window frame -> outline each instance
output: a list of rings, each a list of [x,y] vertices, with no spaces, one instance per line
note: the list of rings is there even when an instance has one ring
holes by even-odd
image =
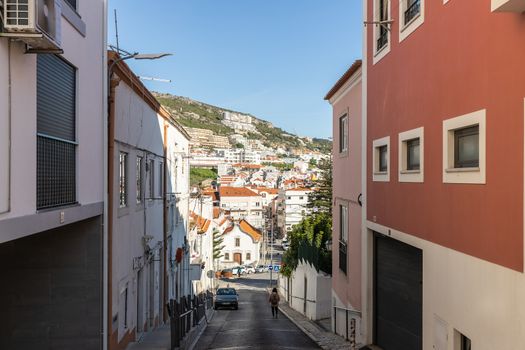
[[[155,197],[155,160],[150,158],[149,163],[149,196],[149,200],[152,201]]]
[[[240,239],[241,238],[237,237],[235,239],[235,247],[240,247]]]
[[[339,117],[339,154],[343,155],[347,153],[348,152],[349,136],[349,120],[348,115],[349,114],[345,113],[343,115]]]
[[[229,253],[230,252],[225,252],[224,255],[224,259],[225,261],[229,261],[230,260]]]
[[[164,196],[164,164],[161,160],[161,162],[159,162],[159,183],[158,187],[159,193],[159,197],[163,198]]]
[[[475,168],[479,167],[479,125],[470,126],[463,128],[454,130],[454,168],[458,169],[461,168]],[[459,147],[459,142],[461,137],[475,136],[476,134],[478,137],[478,156],[476,160],[468,161],[459,161],[460,156]]]
[[[392,24],[386,26],[390,26],[389,30],[383,26],[379,25],[369,26],[373,32],[373,46],[372,50],[373,54],[373,63],[374,65],[390,52],[391,46],[391,34]],[[387,0],[374,0],[373,5],[374,3],[373,15],[372,20],[377,22],[381,21],[382,17],[380,14],[380,3]],[[386,30],[386,44],[379,48],[378,47],[377,43],[379,39],[382,34],[382,30]],[[386,20],[391,19],[391,1],[388,1],[386,5],[387,5],[387,10]]]
[[[119,175],[118,180],[119,186],[118,184],[119,194],[119,208],[125,208],[129,206],[129,193],[128,189],[129,181],[129,153],[124,151],[119,151]]]
[[[448,119],[443,121],[443,183],[486,184],[486,110],[482,109],[471,113]],[[468,127],[478,125],[478,167],[467,167],[457,168],[455,162],[455,156],[456,150],[455,137],[456,131]]]
[[[142,155],[137,155],[136,158],[136,174],[135,178],[136,188],[136,203],[137,205],[141,205],[144,201],[143,186],[143,170],[144,166],[143,162],[144,158]]]
[[[399,133],[398,138],[398,170],[399,168],[398,176],[399,182],[424,182],[424,127],[420,127],[414,129]],[[409,152],[408,142],[415,140],[415,139],[419,139],[419,169],[409,169],[408,150]]]
[[[347,274],[348,268],[348,252],[349,230],[349,206],[347,202],[339,203],[339,237],[338,250],[339,268],[343,273]]]
[[[415,15],[409,21],[405,22],[406,11],[407,11],[409,7],[408,4],[410,0],[401,0],[399,8],[399,42],[401,42],[407,38],[411,34],[420,26],[424,23],[425,7],[425,0],[415,0],[414,3],[419,2],[419,13]]]
[[[246,254],[246,258],[247,262],[249,260],[251,260],[251,254],[252,253],[248,252]]]
[[[390,171],[391,167],[390,150],[390,137],[388,136],[373,141],[372,157],[373,159],[372,180],[378,182],[386,182],[390,181]],[[386,145],[386,159],[387,163],[386,170],[381,170],[380,165],[380,150]]]

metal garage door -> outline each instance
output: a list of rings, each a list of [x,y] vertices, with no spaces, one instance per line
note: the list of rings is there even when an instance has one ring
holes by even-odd
[[[379,234],[375,234],[374,255],[374,343],[385,350],[422,350],[422,251],[411,246]]]

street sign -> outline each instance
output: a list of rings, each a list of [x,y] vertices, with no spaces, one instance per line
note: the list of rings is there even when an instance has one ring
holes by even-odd
[[[271,265],[269,265],[268,268],[270,271],[273,270],[273,266]]]
[[[274,267],[274,271],[277,272],[279,271],[280,267],[279,265],[275,265]]]

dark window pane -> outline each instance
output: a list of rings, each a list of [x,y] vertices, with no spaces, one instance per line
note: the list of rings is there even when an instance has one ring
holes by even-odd
[[[346,151],[348,148],[348,119],[346,115],[342,117],[341,117],[339,121],[339,151],[342,152]]]
[[[454,136],[455,140],[454,145],[455,156],[454,163],[455,168],[472,167],[479,167],[479,126],[475,126],[457,130],[454,132]]]
[[[68,3],[76,10],[77,8],[77,0],[64,0]]]
[[[407,141],[407,170],[419,170],[420,168],[420,143],[419,139],[420,138]]]
[[[379,147],[379,171],[383,172],[387,171],[388,167],[387,152],[387,147],[386,145],[384,146]]]

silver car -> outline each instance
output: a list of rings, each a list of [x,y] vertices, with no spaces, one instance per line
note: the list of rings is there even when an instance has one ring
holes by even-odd
[[[214,309],[216,310],[220,307],[230,307],[236,310],[238,309],[238,294],[234,288],[219,288],[216,293],[214,303]]]

